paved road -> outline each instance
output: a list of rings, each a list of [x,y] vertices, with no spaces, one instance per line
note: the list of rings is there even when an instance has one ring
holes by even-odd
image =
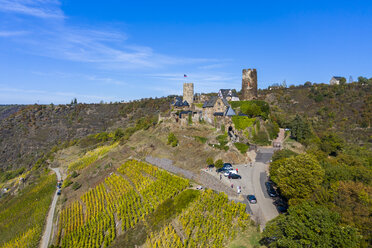
[[[53,222],[53,218],[57,201],[58,199],[57,190],[56,190],[50,209],[47,218],[47,222],[46,227],[41,240],[40,247],[41,248],[47,248],[48,246],[52,230]],[[59,171],[59,168],[50,168],[56,173],[58,181],[59,180],[61,180],[61,175]]]

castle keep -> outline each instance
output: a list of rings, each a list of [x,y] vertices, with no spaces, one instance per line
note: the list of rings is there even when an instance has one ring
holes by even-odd
[[[192,83],[184,83],[183,86],[183,101],[187,101],[187,103],[191,106],[192,102],[193,104],[194,94],[194,84]]]
[[[242,74],[242,100],[249,100],[256,99],[257,97],[257,73],[256,69],[243,69]]]

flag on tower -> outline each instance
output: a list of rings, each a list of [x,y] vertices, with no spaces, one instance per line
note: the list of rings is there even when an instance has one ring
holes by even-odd
[[[184,77],[187,77],[186,73],[185,75],[184,73]]]

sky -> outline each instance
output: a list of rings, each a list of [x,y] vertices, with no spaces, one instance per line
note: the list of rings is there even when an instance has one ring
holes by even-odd
[[[333,75],[347,77],[352,76],[356,80],[358,76],[372,77],[372,0],[309,1],[248,1],[190,0],[186,1],[70,0],[0,0],[0,104],[59,104],[70,103],[73,98],[86,103],[125,101],[150,97],[159,97],[182,93],[182,82],[194,82],[195,92],[216,92],[222,88],[241,88],[242,69],[256,68],[258,75],[258,88],[266,88],[275,83],[286,81],[287,85],[298,85],[308,81],[327,84]]]

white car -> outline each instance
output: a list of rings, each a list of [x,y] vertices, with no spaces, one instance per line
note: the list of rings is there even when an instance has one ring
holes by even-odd
[[[200,185],[195,188],[198,190],[202,190],[204,188]]]
[[[230,174],[237,174],[237,173],[235,169],[231,169],[226,171],[225,170],[224,176],[226,176],[226,177]]]

